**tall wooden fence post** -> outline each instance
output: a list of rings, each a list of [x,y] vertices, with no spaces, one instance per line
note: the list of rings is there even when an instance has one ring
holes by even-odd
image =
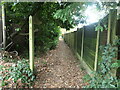
[[[34,69],[34,36],[33,25],[32,16],[29,16],[29,53],[30,67],[31,71],[35,70]]]
[[[117,28],[116,30],[117,22],[117,9],[110,9],[110,12],[108,20],[108,37],[107,42],[108,44],[111,43],[113,44],[115,42],[113,41],[119,38],[116,36],[116,32]],[[114,77],[116,77],[116,70],[114,69],[112,69],[111,72]]]
[[[81,45],[82,43],[81,48],[81,60],[83,60],[83,54],[84,42],[84,33],[85,35],[84,31],[85,25],[82,29],[82,41]]]
[[[4,8],[4,4],[2,4],[2,23],[3,35],[3,44],[2,42],[3,46],[4,50],[5,49],[6,43],[6,33],[5,20],[5,13]]]
[[[77,32],[76,30],[75,37],[75,55],[77,52]]]
[[[2,6],[0,4],[0,61],[2,58],[2,52],[1,54],[2,46]]]
[[[98,55],[99,45],[100,33],[100,29],[99,31],[98,29],[97,34],[96,47],[95,58],[94,67],[94,71],[97,71],[98,57]]]
[[[116,32],[116,28],[117,14],[117,9],[111,9],[109,14],[108,21],[108,31],[107,40],[107,44],[112,43],[113,43],[113,40],[117,37],[115,36]]]

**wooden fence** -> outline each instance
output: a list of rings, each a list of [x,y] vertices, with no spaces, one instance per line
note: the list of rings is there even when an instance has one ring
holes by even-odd
[[[110,10],[109,16],[108,14],[105,18],[102,19],[100,23],[102,24],[100,25],[104,25],[106,24],[108,26],[107,31],[105,27],[103,31],[98,30],[100,31],[95,31],[95,28],[98,23],[96,23],[89,25],[85,26],[81,28],[76,31],[69,33],[64,34],[64,40],[72,50],[81,62],[86,69],[89,74],[94,70],[95,72],[97,69],[99,60],[101,60],[101,56],[100,47],[102,45],[106,45],[108,43],[113,43],[113,40],[119,37],[117,36],[116,32],[116,28],[117,14],[117,10],[115,9],[111,9],[113,10]]]

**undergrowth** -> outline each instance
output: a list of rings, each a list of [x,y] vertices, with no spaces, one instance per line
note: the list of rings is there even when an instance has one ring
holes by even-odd
[[[11,65],[13,66],[6,67],[1,65],[0,68],[0,72],[2,72],[2,76],[1,74],[0,78],[2,81],[1,85],[2,87],[5,86],[7,87],[12,81],[12,85],[10,85],[11,87],[16,88],[20,86],[23,87],[30,87],[33,83],[35,79],[35,75],[29,68],[29,66],[28,61],[24,60],[20,61],[16,62],[18,63]]]
[[[120,88],[120,79],[118,79],[115,75],[115,71],[119,66],[120,68],[120,60],[117,60],[116,56],[118,51],[118,45],[120,45],[120,40],[117,40],[113,43],[115,44],[109,44],[102,48],[102,60],[99,62],[98,67],[99,67],[97,71],[92,73],[91,75],[93,76],[91,77],[88,75],[87,74],[84,78],[84,82],[86,82],[89,84],[83,88]]]

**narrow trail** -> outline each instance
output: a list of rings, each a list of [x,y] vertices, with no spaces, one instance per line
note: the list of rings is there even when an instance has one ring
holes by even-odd
[[[38,60],[37,59],[35,63],[37,70],[37,79],[36,79],[34,87],[37,88],[80,88],[84,85],[83,82],[82,78],[83,78],[86,73],[83,69],[80,68],[80,64],[75,57],[69,48],[64,42],[63,39],[60,39],[59,43],[56,49],[55,50],[51,50],[51,51],[47,53],[47,55],[43,57]]]

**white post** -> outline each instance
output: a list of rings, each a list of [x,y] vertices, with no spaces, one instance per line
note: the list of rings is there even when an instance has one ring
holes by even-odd
[[[5,50],[6,42],[6,33],[5,20],[5,13],[4,8],[4,4],[2,4],[2,23],[3,35],[3,47]]]
[[[98,29],[97,34],[96,47],[95,59],[94,66],[94,71],[97,71],[97,67],[98,59],[98,54],[99,46],[100,34],[100,29],[99,31]]]
[[[34,36],[33,25],[31,24],[33,24],[32,20],[32,16],[29,16],[29,53],[30,67],[31,71],[34,71]]]
[[[84,30],[85,27],[83,27],[82,30],[82,37],[81,50],[81,60],[83,60],[83,54],[84,42],[84,33],[85,35]]]

